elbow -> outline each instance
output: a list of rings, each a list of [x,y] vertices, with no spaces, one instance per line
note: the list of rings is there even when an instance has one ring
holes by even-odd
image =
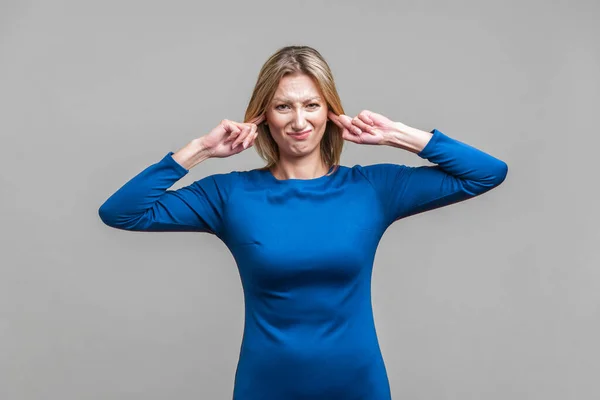
[[[480,179],[468,181],[464,182],[464,190],[471,196],[477,196],[486,192],[500,185],[506,178],[508,171],[508,167],[506,163],[498,159],[492,166],[491,164],[486,176]]]
[[[104,224],[108,226],[117,228],[116,218],[114,214],[110,212],[105,202],[98,210],[98,213],[99,217]]]
[[[110,227],[130,231],[141,231],[147,229],[150,223],[145,214],[134,216],[128,216],[113,209],[104,204],[98,209],[98,216],[104,224]]]
[[[119,229],[123,229],[127,230],[128,228],[124,222],[124,220],[117,211],[111,208],[108,203],[104,203],[98,210],[98,214],[101,221],[106,225],[110,227]]]
[[[489,165],[488,170],[486,177],[477,183],[480,192],[485,192],[494,188],[500,185],[506,178],[508,172],[508,168],[507,164],[503,161],[495,158],[495,161]]]
[[[493,187],[498,186],[505,180],[508,172],[508,167],[506,163],[504,161],[498,160],[496,167],[495,165],[494,174],[494,183]]]

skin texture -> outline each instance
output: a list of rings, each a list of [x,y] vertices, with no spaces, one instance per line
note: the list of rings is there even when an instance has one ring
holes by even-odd
[[[277,166],[271,172],[277,179],[309,179],[325,175],[329,169],[320,158],[320,143],[325,131],[328,118],[328,107],[317,85],[308,75],[298,73],[283,77],[265,113],[266,120],[272,136],[280,149],[280,159]],[[311,131],[307,139],[303,140],[297,140],[288,134],[302,132],[307,130]]]
[[[400,122],[395,122],[382,115],[364,109],[354,118],[342,114],[338,116],[329,110],[317,85],[309,76],[302,73],[282,77],[271,102],[263,114],[246,123],[241,123],[225,119],[207,135],[194,140],[174,154],[173,158],[188,170],[208,158],[222,158],[237,154],[253,146],[258,133],[257,126],[264,122],[269,126],[271,134],[280,149],[280,159],[277,165],[270,170],[276,179],[311,179],[323,176],[328,172],[328,166],[323,163],[320,154],[320,143],[325,132],[327,122],[331,121],[341,129],[343,139],[358,144],[391,146],[417,153],[421,151],[432,137],[431,133],[412,128]],[[305,140],[297,140],[288,134],[310,130],[309,137]]]
[[[417,154],[422,151],[433,136],[431,132],[424,131],[411,127],[400,122],[395,122],[380,114],[375,113],[368,110],[363,110],[356,117],[352,118],[345,115],[336,116],[335,114],[329,113],[329,118],[342,129],[343,138],[357,144],[376,145],[386,145],[403,149]]]
[[[328,167],[320,157],[320,143],[324,135],[327,123],[331,121],[341,128],[343,139],[359,144],[372,145],[388,145],[416,152],[420,151],[431,137],[430,133],[417,130],[399,122],[395,122],[382,115],[364,109],[354,118],[344,115],[336,115],[330,111],[318,86],[311,77],[303,73],[295,73],[282,77],[274,95],[264,114],[247,123],[225,120],[203,139],[203,145],[209,149],[210,157],[227,157],[241,152],[252,146],[257,134],[257,125],[264,121],[269,127],[271,135],[278,146],[281,160],[270,171],[278,179],[312,179],[325,175],[328,171]],[[289,134],[310,131],[307,139],[299,140]]]

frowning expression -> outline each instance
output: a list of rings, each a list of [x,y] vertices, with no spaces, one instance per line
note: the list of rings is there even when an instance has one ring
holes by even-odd
[[[314,80],[308,75],[301,73],[295,73],[283,77],[280,82],[271,102],[268,106],[265,115],[272,136],[278,145],[281,153],[293,156],[297,156],[319,151],[319,146],[327,124],[327,105],[322,94]]]

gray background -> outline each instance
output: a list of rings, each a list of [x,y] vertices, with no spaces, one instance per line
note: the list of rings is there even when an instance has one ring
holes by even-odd
[[[598,146],[596,117],[600,108],[599,4],[589,1],[430,2],[266,1],[241,2],[73,1],[1,1],[0,6],[1,255],[0,282],[0,398],[8,400],[59,399],[230,399],[243,326],[242,289],[233,256],[219,239],[207,233],[140,233],[115,230],[101,224],[97,208],[124,183],[147,166],[208,132],[224,118],[240,121],[261,65],[280,46],[303,43],[319,49],[331,66],[348,116],[368,109],[423,130],[437,129],[506,161],[510,169],[505,183],[481,197],[395,222],[383,236],[375,261],[373,295],[376,323],[394,399],[599,399],[600,277],[597,224]],[[410,165],[429,164],[412,153],[391,147],[346,144],[342,165],[392,162]],[[202,162],[172,188],[178,188],[210,174],[263,166],[253,148],[236,156]]]

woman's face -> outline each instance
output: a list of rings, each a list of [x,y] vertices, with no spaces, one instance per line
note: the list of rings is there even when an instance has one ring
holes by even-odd
[[[320,151],[320,143],[325,131],[328,119],[328,111],[326,102],[315,82],[308,75],[301,73],[295,73],[283,77],[280,81],[272,101],[268,106],[265,115],[272,137],[278,145],[281,155],[299,156],[312,153],[314,151]],[[293,134],[309,131],[307,135],[297,136]]]

